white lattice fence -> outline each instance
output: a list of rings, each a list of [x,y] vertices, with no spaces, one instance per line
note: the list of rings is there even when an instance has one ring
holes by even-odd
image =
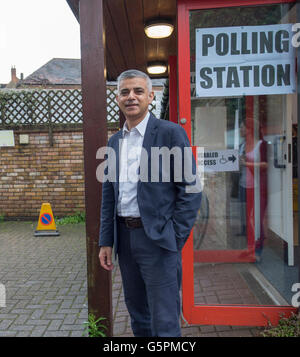
[[[82,109],[82,97],[80,89],[68,90],[0,90],[0,127],[33,126],[53,126],[63,124],[82,124],[83,120]],[[115,100],[116,92],[116,88],[107,87],[107,121],[112,125],[118,125],[119,115],[119,109]],[[157,104],[155,99],[149,108],[156,116],[160,116],[157,112]]]

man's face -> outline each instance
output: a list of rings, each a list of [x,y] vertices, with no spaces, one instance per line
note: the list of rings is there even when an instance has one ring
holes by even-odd
[[[246,135],[246,128],[244,124],[245,123],[241,123],[240,128],[240,135],[241,137],[245,137]]]
[[[148,110],[148,106],[152,101],[154,97],[154,92],[148,90],[146,78],[136,77],[132,78],[125,79],[121,81],[119,87],[119,91],[116,99],[121,111],[122,111],[125,116],[127,120],[135,121],[144,118]]]

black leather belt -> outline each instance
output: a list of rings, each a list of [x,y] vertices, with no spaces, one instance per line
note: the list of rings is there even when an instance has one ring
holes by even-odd
[[[142,221],[140,217],[125,217],[117,216],[118,221],[125,224],[127,228],[139,228],[143,227]]]

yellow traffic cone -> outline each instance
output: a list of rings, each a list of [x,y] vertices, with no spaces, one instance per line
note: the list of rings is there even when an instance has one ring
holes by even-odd
[[[50,203],[43,203],[41,207],[38,223],[37,228],[34,234],[36,236],[59,236],[60,234],[56,229],[56,227],[55,222]]]

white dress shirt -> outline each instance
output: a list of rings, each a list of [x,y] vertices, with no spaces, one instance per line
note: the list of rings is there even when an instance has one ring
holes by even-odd
[[[120,146],[119,183],[119,195],[117,207],[117,215],[125,217],[140,217],[140,213],[137,201],[137,184],[139,177],[138,173],[143,142],[147,124],[151,113],[148,112],[144,119],[135,127],[130,130],[129,131],[125,122],[123,128],[123,138]]]

